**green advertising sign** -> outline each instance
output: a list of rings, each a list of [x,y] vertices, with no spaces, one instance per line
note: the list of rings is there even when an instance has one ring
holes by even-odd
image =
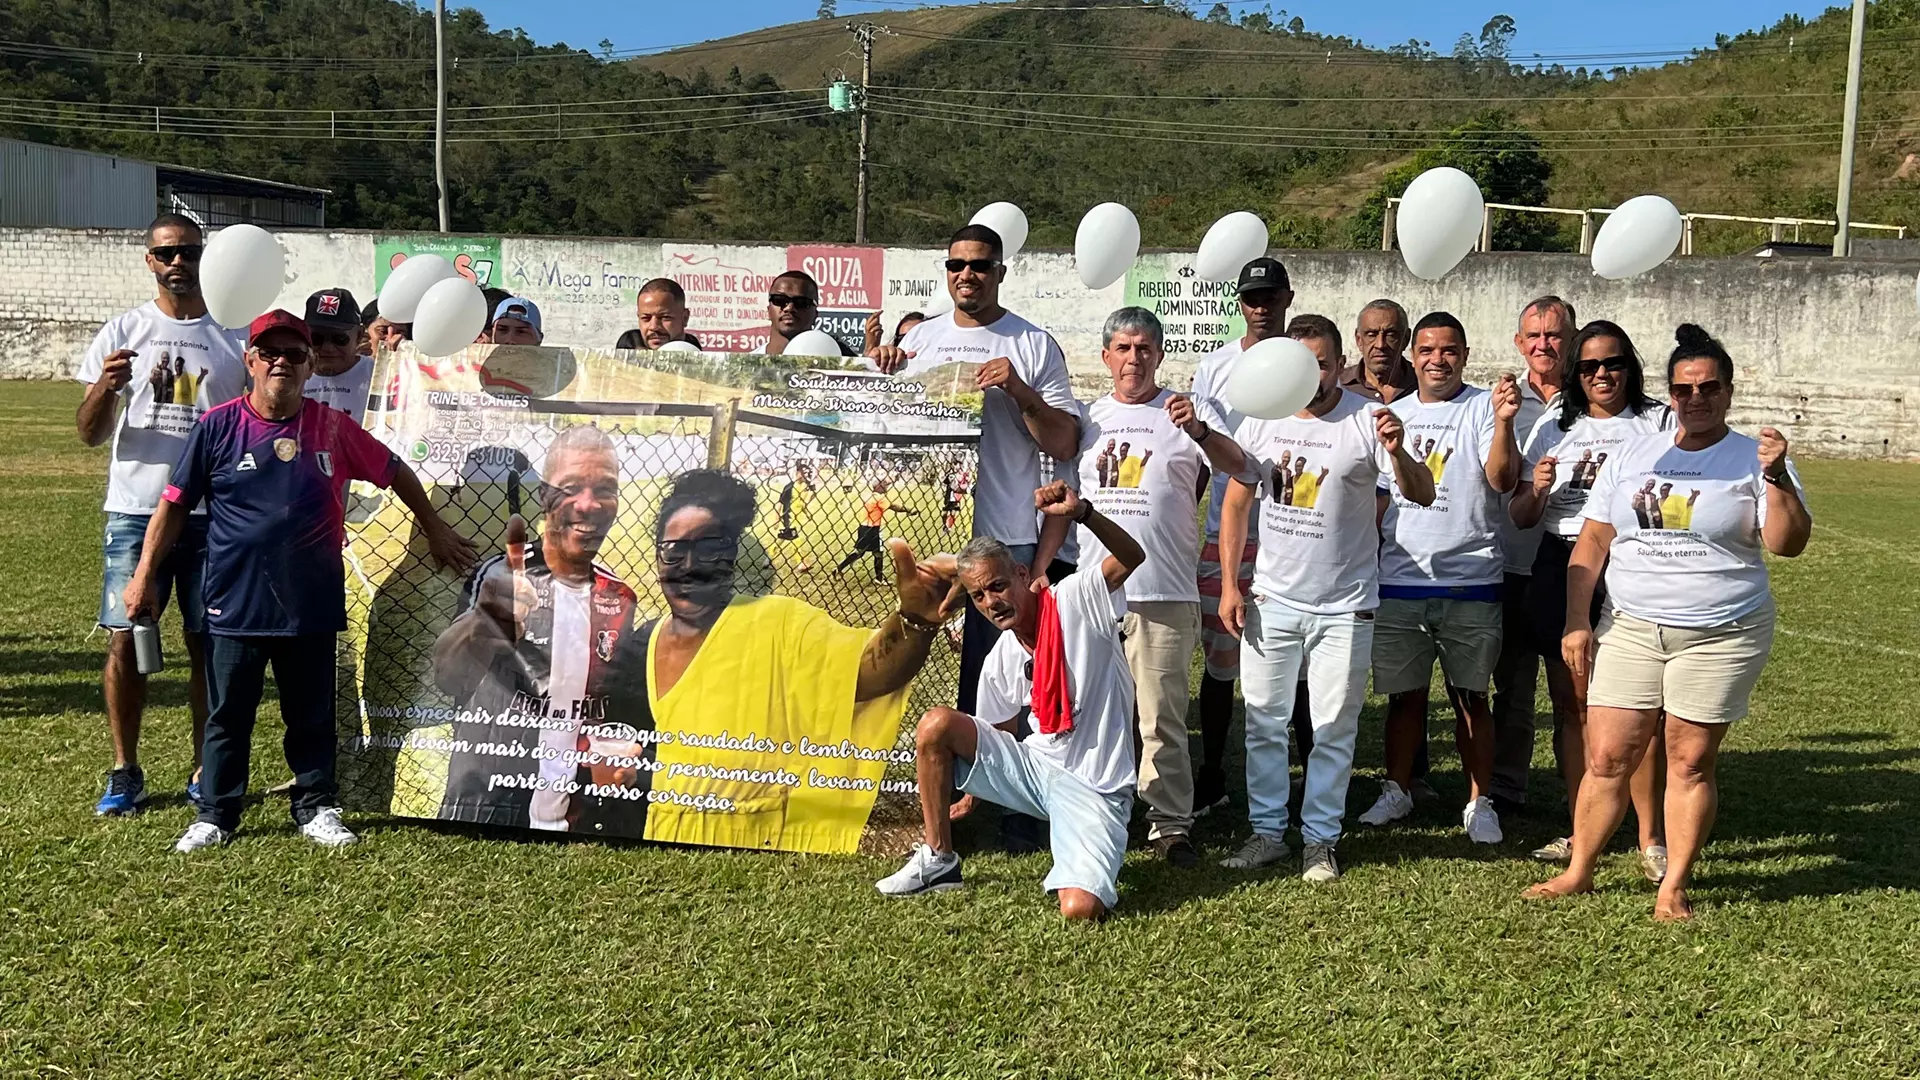
[[[1164,325],[1168,358],[1192,361],[1245,333],[1245,323],[1236,300],[1234,282],[1208,282],[1195,275],[1189,254],[1149,254],[1138,259],[1126,277],[1126,304],[1147,308],[1158,316]]]
[[[409,234],[376,238],[374,280],[376,293],[382,288],[389,273],[409,257],[418,254],[438,254],[452,263],[462,276],[483,288],[497,286],[502,276],[501,241],[497,238]]]

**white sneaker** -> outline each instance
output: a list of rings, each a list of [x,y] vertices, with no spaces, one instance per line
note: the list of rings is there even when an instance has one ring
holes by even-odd
[[[1335,881],[1341,876],[1334,845],[1308,844],[1304,846],[1302,862],[1303,866],[1302,879],[1309,882],[1322,883]]]
[[[961,888],[963,884],[960,858],[953,852],[936,853],[927,844],[917,844],[903,869],[875,884],[879,892],[890,897],[906,897]]]
[[[1254,833],[1246,843],[1234,854],[1222,860],[1220,866],[1231,869],[1248,870],[1266,867],[1289,857],[1291,853],[1281,838]]]
[[[178,853],[190,853],[206,848],[222,846],[230,842],[232,838],[232,833],[208,822],[195,821],[176,842],[173,850]]]
[[[1381,792],[1374,805],[1360,816],[1359,821],[1364,824],[1378,826],[1389,824],[1407,817],[1414,810],[1414,801],[1410,794],[1395,782],[1388,780],[1383,783]]]
[[[1553,840],[1530,853],[1532,859],[1547,863],[1565,865],[1571,862],[1571,837],[1561,837]]]
[[[320,846],[332,848],[344,847],[358,842],[358,837],[342,824],[339,808],[328,807],[318,810],[312,819],[300,826],[300,833]]]
[[[1497,812],[1488,797],[1480,797],[1470,802],[1463,812],[1463,825],[1470,841],[1483,844],[1500,844],[1504,839]]]

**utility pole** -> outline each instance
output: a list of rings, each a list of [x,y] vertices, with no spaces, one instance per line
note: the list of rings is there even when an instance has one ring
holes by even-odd
[[[1867,0],[1854,0],[1850,42],[1849,61],[1836,213],[1836,228],[1833,250],[1834,257],[1850,256],[1850,226],[1851,200],[1863,62],[1863,45]]]
[[[447,92],[446,85],[446,56],[444,27],[446,0],[435,0],[436,57],[436,97],[434,151],[436,184],[438,195],[439,231],[444,234],[450,232],[450,205],[445,170],[446,119]]]
[[[869,197],[869,150],[870,116],[867,97],[867,89],[871,80],[873,37],[881,28],[870,22],[848,24],[848,29],[854,34],[862,49],[862,74],[859,107],[859,138],[855,230],[855,244],[864,244],[867,240],[867,216]]]

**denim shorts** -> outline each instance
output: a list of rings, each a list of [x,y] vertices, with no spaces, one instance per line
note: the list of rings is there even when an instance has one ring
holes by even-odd
[[[158,566],[155,587],[162,612],[172,595],[177,596],[184,630],[192,634],[205,631],[205,611],[202,588],[208,526],[204,516],[191,516],[167,559]],[[107,512],[104,537],[105,570],[98,625],[108,630],[125,630],[131,627],[123,601],[124,591],[138,565],[150,516],[113,512]]]

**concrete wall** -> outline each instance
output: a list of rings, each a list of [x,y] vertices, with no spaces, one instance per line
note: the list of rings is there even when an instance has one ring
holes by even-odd
[[[1920,427],[1906,398],[1920,399],[1920,323],[1912,266],[1867,260],[1785,259],[1684,259],[1629,283],[1595,279],[1581,257],[1509,253],[1474,255],[1440,283],[1413,279],[1394,252],[1282,252],[1297,294],[1294,313],[1319,312],[1349,327],[1361,306],[1377,296],[1395,297],[1416,315],[1442,307],[1461,318],[1474,345],[1470,374],[1481,383],[1522,366],[1510,343],[1518,311],[1530,298],[1552,291],[1574,302],[1582,318],[1607,317],[1625,326],[1658,369],[1680,321],[1697,321],[1723,339],[1740,365],[1735,421],[1741,426],[1777,425],[1808,452],[1920,459]],[[642,240],[505,237],[475,241],[498,249],[498,262],[476,261],[493,284],[530,297],[543,308],[549,341],[609,347],[632,322],[634,291],[647,277],[672,276],[688,287],[696,333],[747,344],[764,328],[764,296],[769,279],[791,266],[810,266],[825,285],[822,308],[847,322],[878,307],[889,328],[905,311],[943,308],[938,249],[699,244]],[[66,378],[100,322],[151,297],[153,285],[141,262],[141,233],[112,230],[0,229],[0,377]],[[1127,280],[1097,291],[1084,288],[1064,252],[1028,252],[1013,259],[1002,299],[1009,308],[1050,329],[1060,339],[1082,396],[1097,396],[1106,375],[1098,360],[1100,321],[1132,298],[1163,311],[1171,336],[1166,383],[1184,388],[1198,354],[1237,332],[1230,299],[1190,276],[1191,253],[1145,253]],[[280,234],[290,259],[280,305],[298,311],[309,292],[341,285],[370,298],[396,251],[432,238],[288,230]]]

